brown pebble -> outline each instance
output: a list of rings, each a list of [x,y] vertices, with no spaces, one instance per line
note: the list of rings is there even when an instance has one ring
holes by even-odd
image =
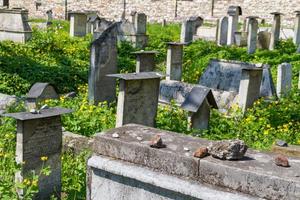
[[[162,148],[166,147],[165,143],[164,145],[162,139],[160,135],[156,135],[151,139],[150,143],[150,147],[155,148]]]
[[[288,157],[284,157],[286,156],[279,154],[281,155],[277,155],[275,158],[275,163],[277,166],[286,167],[290,167],[289,162],[287,158]]]
[[[201,158],[203,158],[207,156],[208,154],[208,149],[205,147],[201,147],[197,149],[194,153],[194,157]]]

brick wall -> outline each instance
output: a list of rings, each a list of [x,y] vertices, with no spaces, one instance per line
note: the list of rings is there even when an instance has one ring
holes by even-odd
[[[212,11],[212,1],[214,1],[214,16],[219,17],[226,14],[227,9],[229,5],[240,5],[243,10],[243,16],[255,15],[266,19],[269,23],[272,17],[269,13],[275,11],[279,11],[285,14],[283,17],[283,23],[291,25],[293,24],[294,12],[296,10],[300,10],[300,5],[299,0],[178,0],[177,5],[177,18],[175,18],[175,0],[127,0],[127,8],[126,12],[128,16],[132,10],[144,12],[147,14],[150,21],[162,21],[162,19],[166,19],[168,21],[177,21],[185,17],[195,15],[199,15],[205,18],[210,18]],[[95,10],[99,11],[100,15],[107,18],[115,19],[119,19],[123,11],[123,0],[68,0],[68,10]],[[10,0],[11,7],[24,7],[30,10],[30,17],[40,18],[41,17],[46,17],[45,11],[52,8],[56,18],[64,18],[64,10],[65,0]],[[40,6],[36,9],[36,2],[41,2]]]

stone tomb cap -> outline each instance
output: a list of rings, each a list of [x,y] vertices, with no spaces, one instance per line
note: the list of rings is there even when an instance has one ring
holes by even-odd
[[[182,109],[192,112],[197,112],[200,107],[206,98],[211,106],[214,108],[218,109],[218,107],[212,92],[211,89],[203,86],[198,86],[193,88],[181,106]]]
[[[157,54],[160,52],[156,51],[146,51],[142,50],[140,51],[133,52],[131,53],[137,55],[142,54]]]
[[[242,15],[242,8],[239,6],[229,6],[227,13],[229,15],[234,16],[237,15],[235,14]]]
[[[73,112],[73,110],[64,108],[56,107],[52,108],[46,109],[43,110],[40,110],[40,114],[33,114],[29,112],[25,112],[13,113],[4,114],[1,116],[7,117],[11,117],[21,121],[30,120],[36,119],[45,118],[67,114]]]
[[[38,98],[42,95],[43,95],[44,92],[47,87],[52,87],[56,93],[56,88],[52,85],[49,83],[43,83],[37,82],[39,83],[35,83],[30,89],[26,97],[29,98]],[[58,94],[54,94],[53,96],[56,96],[57,95],[57,97],[50,97],[53,98],[58,98]]]
[[[269,14],[276,15],[285,15],[283,13],[277,12],[272,12]]]
[[[151,79],[158,79],[158,78],[160,79],[164,77],[165,76],[161,74],[156,72],[142,72],[140,73],[136,73],[120,74],[110,74],[106,76],[111,77],[113,77],[125,80],[134,80]]]

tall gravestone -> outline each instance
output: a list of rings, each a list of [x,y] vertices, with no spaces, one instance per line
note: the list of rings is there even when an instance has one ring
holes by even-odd
[[[10,40],[16,42],[25,43],[30,39],[32,35],[32,31],[30,26],[28,22],[28,10],[23,9],[19,8],[10,9],[0,8],[0,41],[6,40]]]
[[[246,108],[252,107],[255,101],[259,99],[260,95],[260,89],[263,71],[263,69],[261,68],[243,68],[242,71],[240,83],[239,88],[239,104],[243,111],[244,112],[248,109]]]
[[[58,108],[51,108],[51,109],[40,110],[40,114],[34,114],[27,112],[5,114],[4,116],[11,117],[17,119],[17,134],[16,157],[16,162],[22,165],[21,171],[17,172],[15,176],[16,182],[23,182],[24,179],[32,177],[32,170],[34,170],[35,174],[39,174],[42,167],[50,166],[51,172],[49,176],[45,176],[43,175],[39,176],[38,185],[39,190],[33,199],[49,199],[53,195],[60,199],[61,187],[61,162],[62,140],[62,124],[60,115],[72,112],[68,109]],[[18,193],[21,197],[25,192],[21,189],[18,189]],[[47,157],[47,161],[42,161],[40,157]]]
[[[248,46],[247,51],[250,55],[251,54],[255,53],[257,44],[257,38],[258,24],[257,17],[253,16],[249,16],[251,17],[247,17],[248,21],[248,31],[247,48]]]
[[[219,21],[219,25],[217,37],[217,44],[221,46],[226,45],[227,43],[228,26],[228,17],[226,16],[224,17],[222,17]]]
[[[279,97],[283,96],[289,92],[291,90],[292,86],[292,65],[288,63],[283,63],[279,65],[277,69],[277,88],[276,86],[277,96]]]
[[[152,127],[155,125],[155,119],[157,111],[159,91],[159,84],[162,77],[159,73],[153,72],[140,72],[142,73],[120,74],[113,74],[107,76],[114,77],[120,79],[119,94],[118,99],[117,112],[116,127],[120,127],[126,124],[133,123],[144,125]]]
[[[238,28],[239,15],[242,15],[242,11],[241,7],[237,6],[229,6],[227,14],[229,15],[228,20],[228,28],[227,41],[227,45],[233,45],[234,43],[235,32],[237,32]]]
[[[180,43],[170,42],[171,43],[167,43],[167,59],[166,78],[168,80],[176,80],[181,81],[182,75],[182,71],[183,53],[183,47],[184,43]]]
[[[189,43],[193,41],[193,38],[194,36],[197,32],[198,27],[200,27],[203,23],[203,19],[200,17],[191,17],[184,21],[183,22],[181,28],[181,37],[180,41],[183,43]]]
[[[97,15],[95,11],[71,11],[69,12],[68,12],[70,19],[70,35],[71,37],[76,36],[81,37],[86,35],[87,33],[88,28],[87,27],[88,23],[88,19],[93,16],[95,16]]]
[[[269,47],[269,50],[274,50],[277,43],[278,43],[280,34],[281,20],[281,13],[277,12],[274,12],[270,14],[274,15],[273,16],[273,22],[271,31],[271,35]]]
[[[108,74],[117,73],[117,29],[118,23],[114,23],[105,30],[99,37],[99,38],[93,41],[91,46],[90,63],[89,75],[88,86],[88,94],[89,102],[96,105],[100,102],[104,101],[111,102],[115,100],[116,94],[116,82],[113,78],[105,76]]]
[[[136,55],[136,73],[143,72],[149,72],[154,71],[155,65],[155,55],[159,52],[155,51],[140,51],[132,53]]]
[[[295,11],[296,14],[295,19],[294,32],[294,36],[293,40],[295,45],[298,46],[300,45],[300,11]]]
[[[134,12],[132,15],[132,21],[134,26],[135,32],[135,33],[132,38],[132,41],[136,48],[143,48],[147,45],[148,39],[148,37],[146,33],[147,31],[147,18],[146,14],[137,12]]]

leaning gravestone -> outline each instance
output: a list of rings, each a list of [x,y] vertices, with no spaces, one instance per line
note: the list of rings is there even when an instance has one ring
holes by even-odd
[[[181,30],[181,37],[180,41],[183,43],[189,43],[193,41],[193,38],[194,36],[197,32],[198,27],[200,27],[203,23],[203,19],[200,17],[194,16],[189,18],[182,23]]]
[[[36,108],[38,103],[44,100],[49,99],[58,99],[59,97],[59,96],[54,86],[49,83],[42,83],[38,82],[33,85],[26,96],[26,100],[25,105],[26,103],[27,110],[34,109]]]
[[[224,17],[222,17],[219,22],[219,26],[217,36],[217,44],[221,46],[226,45],[227,43],[228,26],[228,17],[226,16]]]
[[[89,102],[96,105],[100,102],[104,101],[111,102],[115,100],[116,86],[116,82],[113,78],[105,76],[108,74],[115,73],[117,72],[117,31],[118,23],[114,23],[102,33],[99,38],[92,42],[91,48],[90,63],[89,75],[88,86],[88,94]]]
[[[16,8],[10,9],[6,9],[0,8],[0,41],[7,40],[11,40],[11,41],[24,43],[28,41],[31,38],[32,32],[30,25],[28,23],[28,10]]]

